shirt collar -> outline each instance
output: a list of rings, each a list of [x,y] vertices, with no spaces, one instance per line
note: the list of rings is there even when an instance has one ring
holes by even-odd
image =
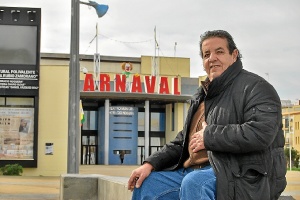
[[[207,96],[208,87],[210,83],[211,83],[209,79],[208,78],[204,81],[201,81],[201,84],[204,91]]]

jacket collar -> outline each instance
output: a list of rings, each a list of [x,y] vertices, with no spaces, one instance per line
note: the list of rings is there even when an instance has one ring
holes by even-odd
[[[193,102],[203,100],[206,95],[208,97],[206,98],[211,98],[217,95],[231,84],[235,78],[241,71],[243,68],[241,60],[238,60],[235,62],[223,72],[220,76],[216,78],[215,78],[211,83],[207,77],[205,81],[201,82],[201,86],[197,89],[197,91],[192,97],[190,101]]]
[[[230,85],[231,85],[233,81],[243,68],[242,63],[240,60],[238,60],[235,62],[223,72],[220,76],[216,78],[209,84],[207,94],[207,98],[209,98],[213,97],[217,95],[224,90]]]

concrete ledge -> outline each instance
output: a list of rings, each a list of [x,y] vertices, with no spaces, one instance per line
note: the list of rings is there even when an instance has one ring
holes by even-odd
[[[99,195],[101,200],[131,200],[132,194],[132,192],[128,190],[127,189],[127,182],[129,178],[127,177],[116,177],[108,176],[104,176],[100,178],[99,179],[99,185],[98,183],[99,189]]]
[[[121,177],[107,176],[95,174],[67,174],[61,175],[60,186],[60,200],[101,200],[131,200],[132,193],[127,190],[127,185],[128,177]]]
[[[131,200],[132,192],[127,190],[127,185],[128,177],[122,177],[108,176],[96,174],[68,174],[64,175],[61,175],[60,186],[60,200]],[[281,194],[285,196],[280,196],[279,200],[295,200],[292,196]]]

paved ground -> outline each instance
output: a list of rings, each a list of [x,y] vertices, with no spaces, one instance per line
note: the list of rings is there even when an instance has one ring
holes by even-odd
[[[60,186],[60,177],[45,177],[41,176],[37,177],[21,176],[0,176],[0,199],[15,200],[59,200]],[[101,174],[110,176],[114,176],[129,177],[132,170],[138,166],[114,165],[116,166],[92,165],[81,165],[80,168],[80,174]]]
[[[288,184],[285,190],[282,195],[289,196],[293,196],[294,199],[299,200],[300,200],[300,171],[288,171],[286,176]]]
[[[21,176],[17,177],[13,176],[0,176],[0,199],[15,200],[59,200],[60,184],[60,177],[35,177]],[[111,176],[120,176],[129,177],[132,170],[138,166],[130,166],[122,165],[115,166],[93,165],[85,165],[80,167],[80,174],[101,174]],[[283,194],[285,196],[293,196],[294,199],[300,200],[300,172],[288,171],[287,176],[288,181],[288,185],[286,189]],[[291,199],[293,198],[282,198],[285,199]]]

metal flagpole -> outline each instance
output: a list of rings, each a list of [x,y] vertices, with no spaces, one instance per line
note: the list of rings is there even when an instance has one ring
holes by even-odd
[[[100,67],[100,53],[98,53],[98,23],[97,21],[96,28],[96,53],[94,55],[94,68],[95,84],[95,91],[98,88],[99,84]]]
[[[79,85],[80,75],[79,52],[79,22],[80,8],[80,4],[84,4],[89,6],[93,6],[96,10],[97,14],[99,18],[105,15],[108,9],[108,6],[99,4],[93,1],[89,1],[89,3],[78,1],[80,0],[72,0],[71,7],[71,38],[70,53],[69,76],[69,92],[68,127],[68,152],[67,173],[79,173],[80,149],[80,136],[81,138],[80,129],[80,122],[79,109],[80,109],[79,102],[80,96]]]
[[[79,144],[80,138],[79,140],[80,135],[79,108],[79,101],[80,97],[79,88],[80,70],[79,61],[79,24],[80,4],[79,0],[72,0],[71,11],[71,41],[70,54],[69,77],[69,99],[68,122],[68,156],[67,169],[67,173],[79,173]]]

